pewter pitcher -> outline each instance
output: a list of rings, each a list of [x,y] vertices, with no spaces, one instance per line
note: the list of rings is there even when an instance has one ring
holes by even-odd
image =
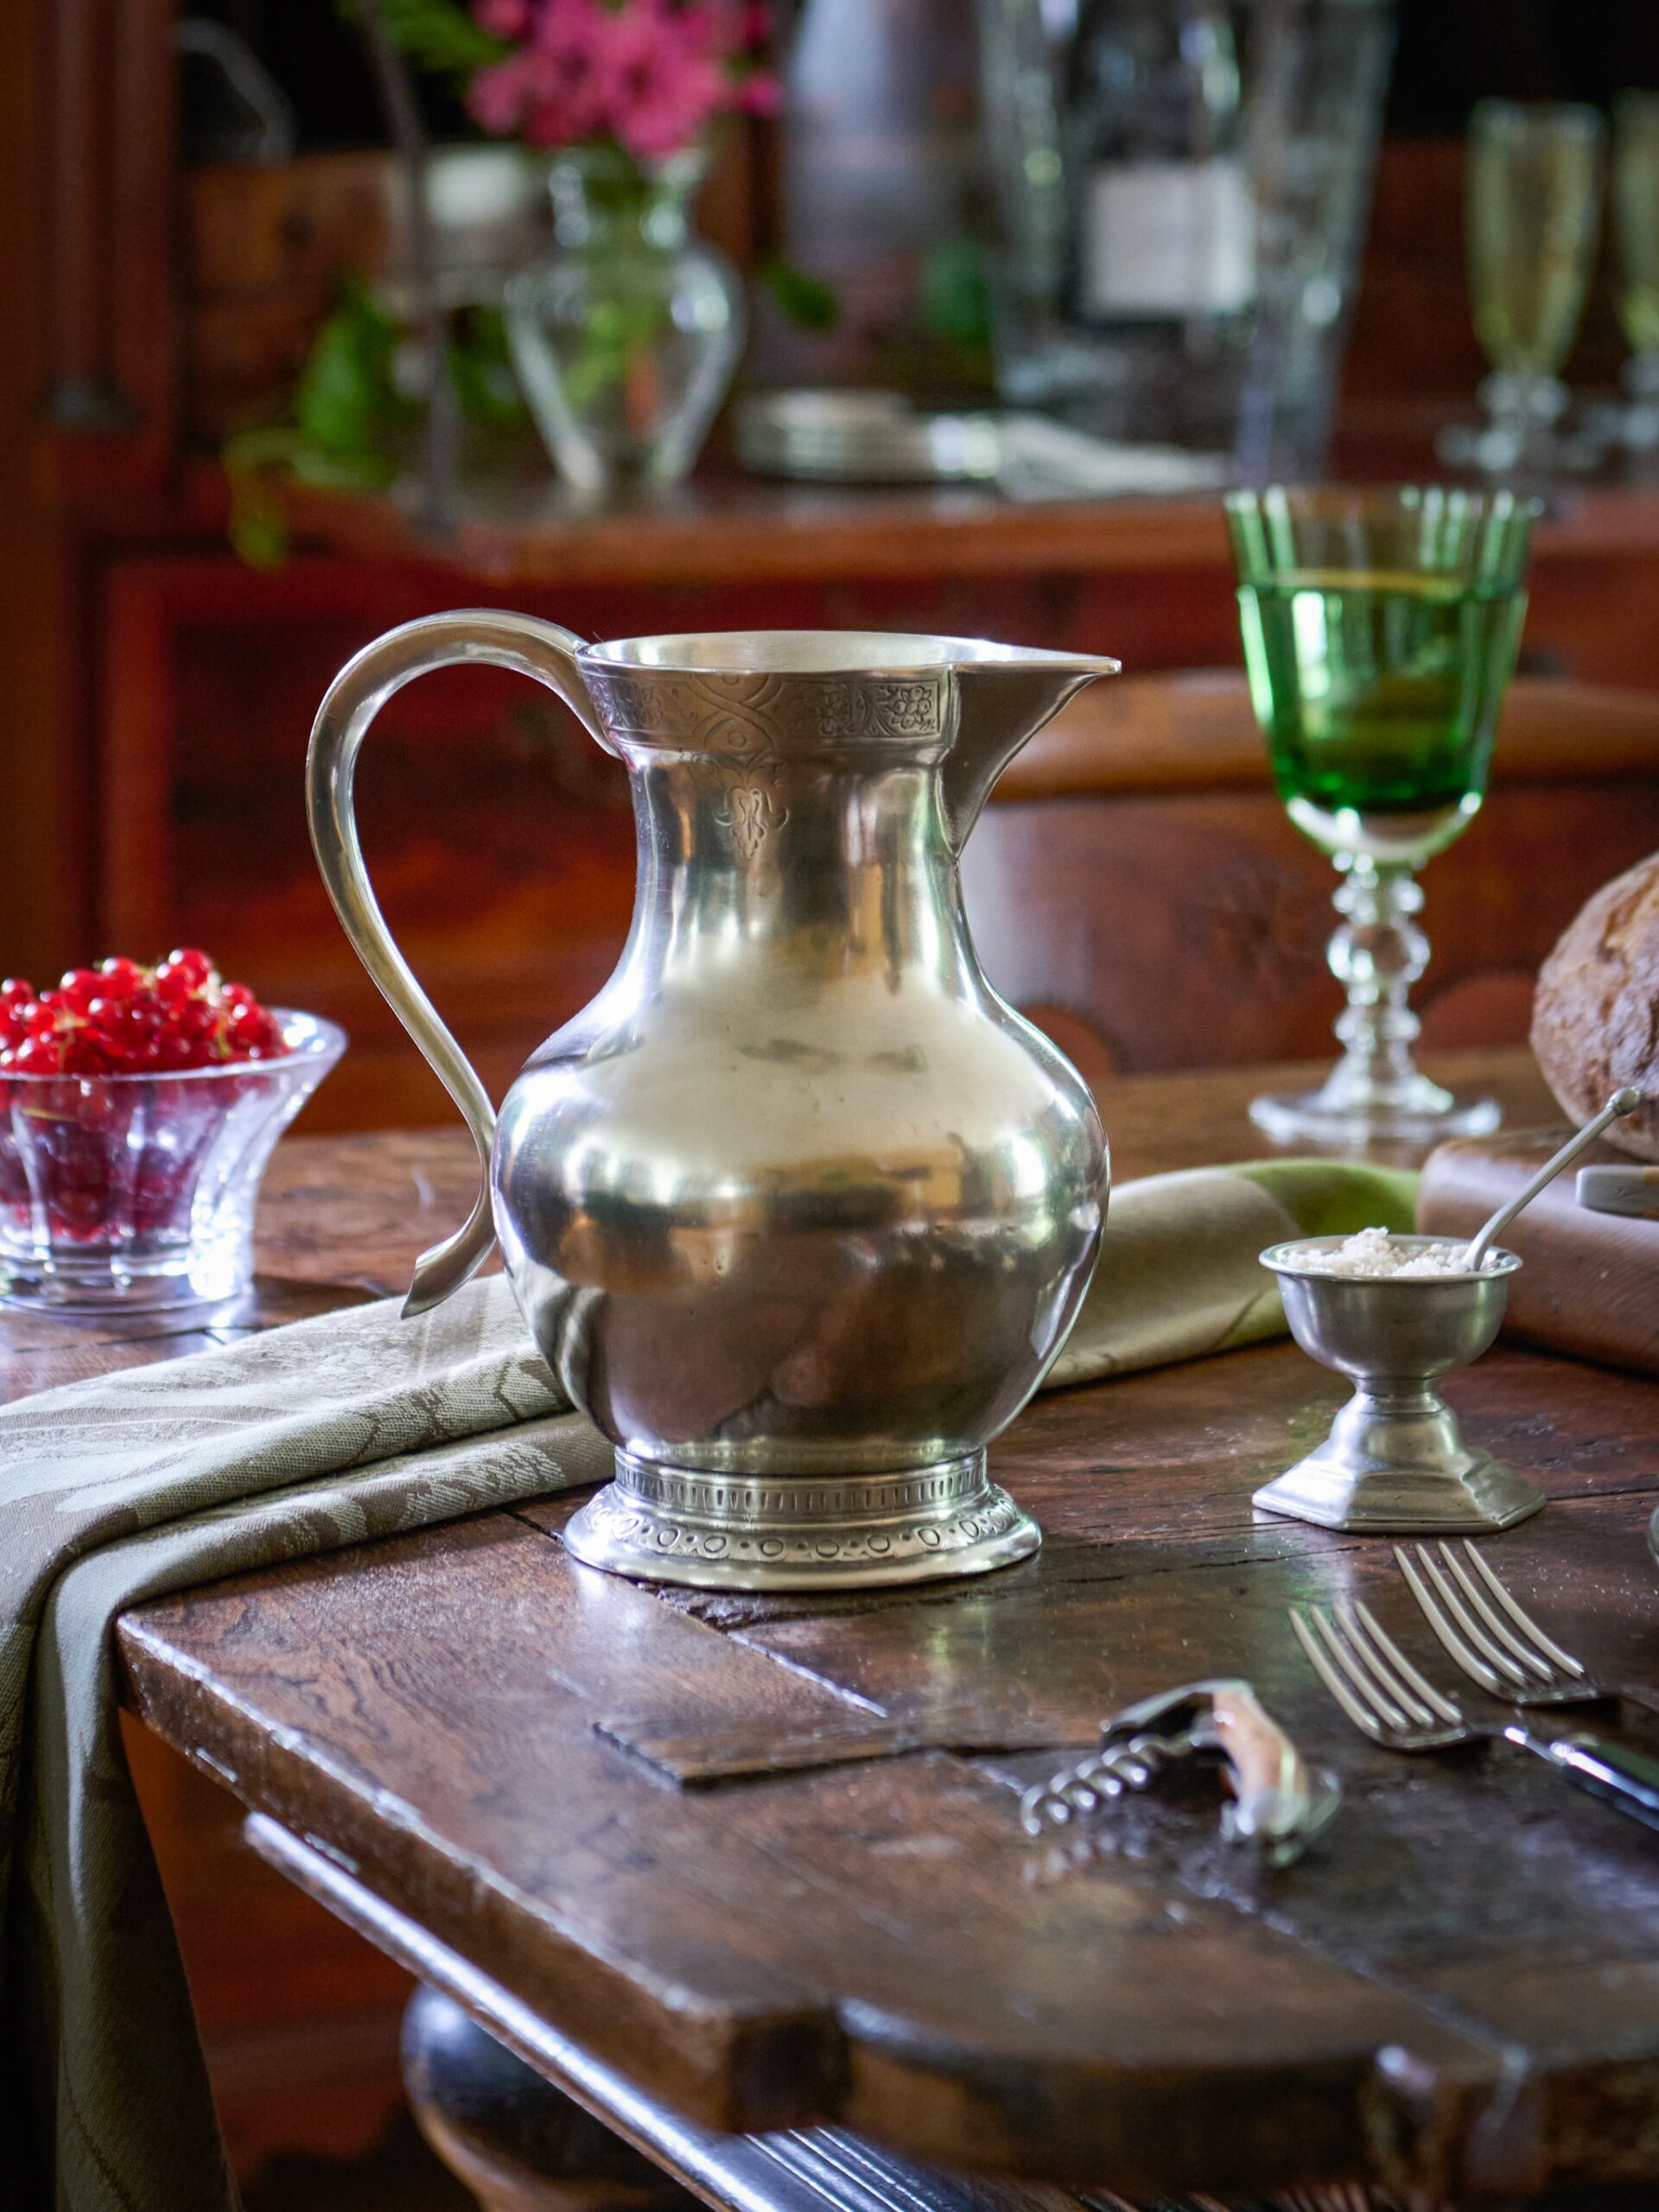
[[[551,1370],[616,1449],[616,1479],[576,1515],[565,1541],[590,1564],[677,1584],[783,1588],[899,1581],[994,1568],[1036,1548],[1038,1528],[986,1475],[986,1445],[1027,1402],[1065,1336],[1091,1275],[1108,1190],[1105,1141],[1090,1092],[1065,1058],[994,994],[980,972],[960,903],[957,856],[997,773],[1023,741],[1112,662],[944,638],[804,631],[669,636],[590,645],[555,625],[509,613],[462,612],[410,623],[366,648],[338,677],[316,717],[308,769],[311,830],[325,883],[360,958],[468,1120],[486,1174],[469,1222],[418,1262],[405,1312],[432,1306],[474,1274],[498,1236],[517,1300]],[[550,686],[630,773],[639,839],[636,912],[617,970],[593,1002],[535,1052],[495,1118],[484,1089],[396,948],[368,884],[352,810],[353,764],[372,718],[394,690],[422,671],[453,661],[491,662]]]

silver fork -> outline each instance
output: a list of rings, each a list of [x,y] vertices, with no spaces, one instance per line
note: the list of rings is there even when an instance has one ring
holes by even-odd
[[[1650,1828],[1659,1830],[1659,1760],[1582,1731],[1552,1736],[1533,1729],[1519,1716],[1497,1722],[1471,1722],[1459,1706],[1428,1681],[1382,1628],[1368,1607],[1358,1602],[1330,1608],[1300,1605],[1290,1609],[1291,1624],[1316,1672],[1348,1719],[1385,1749],[1404,1752],[1429,1751],[1482,1741],[1503,1741],[1533,1753],[1574,1786],[1606,1802]]]
[[[1465,1540],[1459,1551],[1444,1540],[1438,1544],[1439,1559],[1427,1543],[1394,1549],[1396,1560],[1431,1629],[1456,1665],[1490,1694],[1510,1705],[1530,1707],[1610,1701],[1623,1698],[1659,1713],[1659,1696],[1641,1688],[1608,1686],[1594,1678],[1583,1662],[1553,1640],[1522,1606],[1474,1544]]]

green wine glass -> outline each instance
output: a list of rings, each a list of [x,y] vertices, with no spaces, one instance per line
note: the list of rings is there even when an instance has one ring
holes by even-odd
[[[1408,995],[1429,958],[1415,871],[1461,834],[1482,804],[1496,721],[1525,613],[1525,563],[1536,504],[1503,489],[1483,493],[1440,486],[1359,490],[1334,487],[1235,492],[1226,500],[1252,704],[1266,738],[1278,789],[1294,823],[1335,861],[1339,921],[1328,957],[1348,1001],[1336,1027],[1343,1058],[1317,1090],[1257,1098],[1251,1116],[1274,1140],[1347,1148],[1379,1141],[1417,1144],[1495,1128],[1501,1113],[1491,1098],[1458,1098],[1415,1067],[1410,1050],[1420,1027]]]

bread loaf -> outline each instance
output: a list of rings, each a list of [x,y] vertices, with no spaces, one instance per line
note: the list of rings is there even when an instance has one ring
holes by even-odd
[[[1580,1125],[1621,1085],[1634,1084],[1645,1092],[1643,1106],[1608,1130],[1605,1141],[1644,1160],[1659,1160],[1659,857],[1658,853],[1595,893],[1566,931],[1540,970],[1530,1040],[1541,1070],[1566,1112]]]

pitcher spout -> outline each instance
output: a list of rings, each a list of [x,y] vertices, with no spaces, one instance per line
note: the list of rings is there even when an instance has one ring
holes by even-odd
[[[957,731],[943,771],[945,821],[953,849],[960,853],[996,780],[1014,754],[1080,691],[1097,678],[1120,672],[1121,663],[1108,657],[962,641],[963,658],[955,666],[958,698]]]

